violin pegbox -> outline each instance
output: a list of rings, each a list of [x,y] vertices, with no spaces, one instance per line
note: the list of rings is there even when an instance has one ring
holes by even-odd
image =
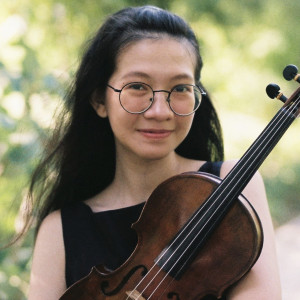
[[[276,98],[277,99],[283,102],[284,104],[283,108],[288,112],[294,117],[298,117],[300,112],[300,87],[288,98],[280,92],[280,88],[277,84],[271,83],[266,88],[266,92],[268,96],[272,99]],[[293,80],[299,83],[300,83],[300,73],[299,75],[297,66],[290,64],[290,65],[286,66],[283,71],[283,76],[286,80],[290,81]]]

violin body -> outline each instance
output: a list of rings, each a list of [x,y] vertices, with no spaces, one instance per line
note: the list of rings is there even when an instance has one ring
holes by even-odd
[[[222,180],[216,176],[199,172],[189,172],[168,179],[156,188],[146,203],[139,219],[133,226],[138,235],[138,243],[135,250],[124,264],[112,272],[107,270],[102,266],[95,266],[89,275],[79,281],[69,288],[60,299],[64,300],[73,299],[89,300],[116,299],[171,299],[184,300],[203,299],[210,295],[214,298],[220,298],[226,291],[230,287],[242,278],[253,266],[260,254],[263,242],[263,235],[260,221],[256,213],[244,196],[240,195],[235,201],[217,227],[206,241],[204,246],[200,248],[186,270],[178,277],[166,272],[156,262],[159,256],[185,224],[190,220],[196,210],[204,204],[206,200],[219,185]]]

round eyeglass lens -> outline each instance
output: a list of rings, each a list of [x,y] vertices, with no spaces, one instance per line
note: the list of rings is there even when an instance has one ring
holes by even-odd
[[[153,99],[153,91],[151,87],[146,84],[134,82],[135,83],[130,83],[124,86],[121,92],[120,97],[120,102],[123,108],[127,111],[131,113],[140,113],[145,111],[151,106]]]
[[[188,115],[194,112],[199,106],[201,102],[202,95],[200,89],[193,85],[189,85],[185,84],[187,85],[180,85],[173,88],[170,94],[169,101],[170,106],[171,108],[176,114],[181,115]]]

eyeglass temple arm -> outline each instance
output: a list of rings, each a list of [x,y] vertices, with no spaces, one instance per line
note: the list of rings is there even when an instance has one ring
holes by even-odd
[[[112,89],[116,92],[119,92],[120,94],[121,90],[119,89],[117,89],[108,84],[107,85],[108,87]]]
[[[206,91],[204,89],[201,84],[202,83],[197,83],[199,84],[195,84],[200,90],[201,94],[203,95],[207,95]]]

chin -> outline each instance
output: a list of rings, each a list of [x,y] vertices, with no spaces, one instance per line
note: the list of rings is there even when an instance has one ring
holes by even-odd
[[[166,152],[159,151],[161,152],[155,151],[150,151],[146,153],[145,152],[140,154],[140,157],[145,160],[149,161],[153,160],[151,161],[161,160],[169,156],[170,154],[170,152]]]

